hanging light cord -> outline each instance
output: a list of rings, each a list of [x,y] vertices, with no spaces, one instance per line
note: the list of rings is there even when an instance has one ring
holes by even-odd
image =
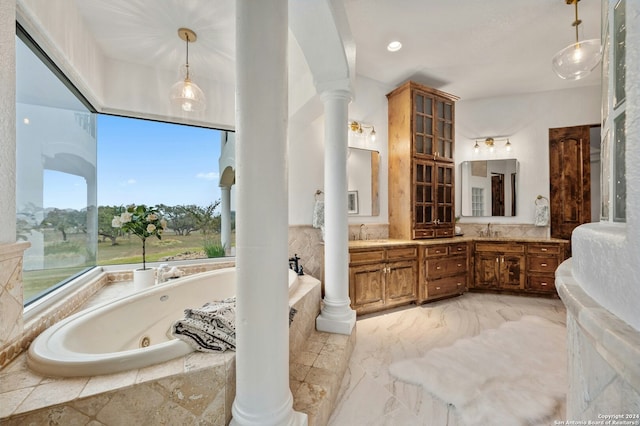
[[[189,55],[188,48],[190,40],[189,38],[189,34],[186,32],[185,31],[186,45],[186,81],[190,81],[189,74]]]
[[[579,42],[579,31],[578,29],[579,25],[583,22],[579,19],[578,14],[578,4],[579,0],[573,0],[573,2],[575,6],[575,20],[572,25],[575,26],[576,38],[576,44],[580,43]]]

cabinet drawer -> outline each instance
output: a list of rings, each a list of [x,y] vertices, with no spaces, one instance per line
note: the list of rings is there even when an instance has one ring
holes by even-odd
[[[556,292],[554,276],[535,275],[530,275],[528,279],[528,289],[535,291]]]
[[[465,274],[456,276],[444,278],[427,283],[427,298],[431,299],[443,296],[461,294],[466,290],[466,281],[467,277]]]
[[[448,246],[446,245],[435,245],[431,246],[426,246],[425,249],[424,253],[426,257],[428,257],[443,256],[448,254]]]
[[[468,244],[466,243],[461,243],[457,244],[451,244],[449,247],[449,251],[451,255],[464,254],[465,256],[468,252]]]
[[[445,275],[459,274],[467,272],[467,266],[466,257],[456,256],[452,257],[437,259],[430,259],[425,262],[426,266],[426,278],[429,279],[438,278]]]
[[[560,254],[560,246],[556,244],[529,244],[528,249],[528,253],[533,254]]]
[[[454,234],[454,228],[452,227],[449,227],[445,228],[437,228],[435,232],[436,237],[452,237]]]
[[[385,249],[373,249],[375,250],[355,251],[350,252],[350,263],[353,264],[360,263],[364,263],[381,262],[385,260]]]
[[[528,271],[547,273],[554,273],[558,266],[558,261],[557,257],[545,256],[528,256]]]
[[[475,245],[475,252],[487,252],[510,253],[524,253],[526,247],[522,244],[512,243],[486,242],[477,242]]]
[[[387,248],[387,260],[391,260],[414,259],[417,258],[417,247],[402,247],[398,248]]]
[[[414,239],[431,238],[435,237],[435,233],[433,229],[414,229],[413,232]]]

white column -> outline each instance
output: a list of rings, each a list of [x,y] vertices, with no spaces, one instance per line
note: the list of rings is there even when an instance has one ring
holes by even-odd
[[[325,151],[324,174],[325,209],[325,296],[322,311],[316,320],[317,330],[343,334],[350,334],[355,324],[356,314],[350,307],[348,288],[348,236],[347,177],[348,104],[351,98],[348,90],[328,90],[321,93],[325,114]]]
[[[1,1],[0,6],[0,59],[0,110],[0,243],[14,243],[16,239],[16,143],[16,47],[16,1]]]
[[[236,394],[232,409],[232,425],[306,425],[306,415],[294,412],[292,396],[289,387],[289,350],[287,264],[288,255],[287,108],[288,87],[287,76],[288,0],[236,0],[236,132],[237,222],[236,233],[237,263],[237,307]]]
[[[225,250],[225,255],[230,255],[231,249],[231,195],[231,186],[221,186],[221,244]]]

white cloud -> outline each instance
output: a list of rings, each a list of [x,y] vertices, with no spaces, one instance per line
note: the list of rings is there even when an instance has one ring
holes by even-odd
[[[125,181],[120,182],[120,186],[124,186],[133,185],[137,183],[136,179],[131,178]]]
[[[205,173],[201,172],[196,175],[197,178],[200,179],[208,180],[210,181],[215,180],[219,178],[219,173],[217,172],[211,172]]]

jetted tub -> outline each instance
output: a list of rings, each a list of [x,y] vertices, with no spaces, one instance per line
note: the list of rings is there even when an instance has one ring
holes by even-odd
[[[201,307],[204,303],[235,296],[235,268],[226,268],[192,275],[140,291],[120,299],[79,312],[53,325],[38,336],[29,347],[27,361],[30,368],[42,374],[52,376],[91,376],[141,368],[185,355],[193,351],[192,347],[181,340],[169,337],[168,332],[173,322],[184,317],[184,309]],[[289,269],[289,294],[293,293],[298,280],[295,272]]]

